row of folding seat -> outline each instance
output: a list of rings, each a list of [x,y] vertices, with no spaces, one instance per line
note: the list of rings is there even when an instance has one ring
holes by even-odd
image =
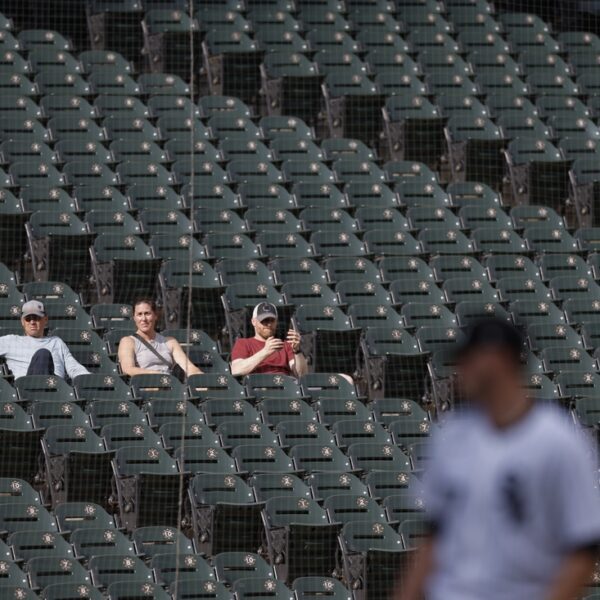
[[[196,545],[202,546],[194,521],[195,542],[173,527],[147,526],[136,528],[129,537],[117,529],[115,520],[99,506],[90,502],[62,503],[51,514],[41,505],[39,496],[22,480],[1,480],[12,500],[0,506],[0,521],[4,532],[8,534],[7,544],[2,543],[5,586],[22,586],[24,598],[29,586],[56,600],[66,598],[79,584],[79,596],[97,598],[87,586],[105,589],[110,598],[140,592],[166,598],[164,587],[170,588],[174,598],[180,597],[173,588],[176,581],[189,594],[194,583],[203,597],[225,599],[234,591],[237,598],[256,597],[298,598],[303,600],[316,597],[324,592],[338,600],[350,597],[341,583],[330,578],[335,566],[334,559],[338,530],[343,551],[355,554],[376,546],[381,550],[411,549],[421,527],[422,504],[410,492],[411,475],[389,472],[367,477],[368,487],[352,474],[314,474],[309,487],[294,475],[255,475],[248,484],[235,475],[197,475],[189,485],[195,511],[214,510],[214,520],[207,531],[211,535],[212,559],[196,552]],[[312,534],[313,552],[319,555],[303,561],[294,544],[303,538],[301,525],[319,526]],[[384,510],[394,523],[400,515],[399,535],[386,523],[387,517],[368,495],[373,485],[375,491],[390,489],[400,494],[387,497]],[[265,514],[266,550],[276,569],[255,553],[262,540],[256,536],[263,528],[260,518],[261,508]],[[343,495],[329,495],[322,508],[310,495],[313,488],[318,492],[323,489],[339,490]],[[290,528],[285,540],[276,540],[275,531],[283,526]],[[15,497],[28,498],[29,502],[14,502]],[[23,561],[26,570],[21,570],[15,561]],[[275,560],[284,549],[285,560]],[[230,535],[235,527],[239,527],[237,536]],[[27,525],[18,522],[26,515]],[[319,566],[316,558],[326,558]],[[266,498],[260,494],[269,489]],[[359,541],[367,536],[369,543]],[[223,519],[227,512],[230,522]]]

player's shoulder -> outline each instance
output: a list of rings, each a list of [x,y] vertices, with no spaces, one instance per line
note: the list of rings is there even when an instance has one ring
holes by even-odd
[[[529,422],[530,429],[538,435],[534,436],[547,441],[551,441],[553,447],[559,448],[563,451],[570,447],[579,447],[581,444],[581,436],[573,422],[565,411],[550,404],[539,404],[533,409],[533,413]]]
[[[462,409],[448,416],[443,425],[438,435],[438,442],[443,445],[446,444],[452,445],[456,443],[460,444],[470,437],[473,433],[478,431],[483,422],[481,414],[474,410],[468,409]]]

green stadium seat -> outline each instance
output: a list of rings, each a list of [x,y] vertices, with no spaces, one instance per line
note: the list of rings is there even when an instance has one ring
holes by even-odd
[[[467,277],[475,279],[485,280],[489,279],[486,269],[480,262],[471,256],[451,255],[441,255],[433,257],[430,261],[430,266],[433,270],[436,280],[442,282],[447,279],[457,277]]]
[[[48,586],[55,584],[66,585],[73,584],[86,586],[91,585],[92,581],[89,573],[78,561],[67,556],[53,556],[51,557],[39,557],[33,558],[28,561],[28,572],[33,587],[42,590]]]
[[[596,398],[584,398],[576,398],[574,404],[574,410],[580,424],[585,427],[590,427],[597,428],[599,420],[598,414],[599,412],[598,402]]]
[[[550,279],[550,287],[554,295],[557,300],[582,299],[594,301],[595,300],[600,300],[600,288],[593,278],[588,276],[566,275],[562,275]]]
[[[320,445],[335,445],[335,440],[332,433],[323,425],[310,420],[293,419],[280,421],[275,428],[283,447],[290,447],[299,444],[312,443]]]
[[[212,137],[211,129],[206,125],[197,117],[191,118],[187,115],[176,113],[169,111],[158,118],[156,123],[162,137],[167,140],[171,141],[176,140],[189,142],[192,135],[194,143],[205,142]]]
[[[256,548],[261,544],[262,525],[260,513],[263,504],[257,502],[252,488],[238,476],[217,474],[197,474],[192,480],[190,487],[191,517],[193,524],[194,536],[200,549],[213,555],[223,552],[249,551],[248,548]],[[204,563],[201,579],[213,578],[212,569],[208,571],[208,565]]]
[[[67,71],[60,69],[53,69],[49,70],[41,70],[34,78],[35,84],[42,95],[61,94],[71,94],[86,97],[90,97],[93,93],[92,85],[88,82],[80,75],[74,72]]]
[[[18,165],[14,172],[11,172],[12,177],[29,175],[29,178],[24,180],[24,185],[42,185],[51,172],[47,167],[54,165],[58,163],[58,154],[47,145],[43,143],[37,144],[31,144],[24,140],[6,140],[0,147],[2,158],[5,163],[12,163],[9,171]],[[33,178],[33,173],[29,173],[23,172],[25,165],[31,163],[40,166],[40,172],[37,174],[40,179],[39,184]]]
[[[259,231],[272,231],[286,233],[293,233],[303,231],[303,223],[289,210],[282,207],[274,208],[268,208],[251,208],[247,210],[244,216],[250,230]]]
[[[336,306],[323,306],[307,304],[297,307],[294,317],[294,323],[298,330],[303,333],[306,346],[303,351],[308,358],[313,371],[319,372],[352,373],[356,370],[356,358],[354,350],[358,341],[360,331],[352,326],[348,317]]]
[[[116,116],[127,116],[131,118],[147,118],[151,116],[151,112],[148,106],[136,95],[125,95],[118,93],[114,93],[107,87],[103,93],[98,94],[94,103],[94,107],[101,116],[115,115]],[[61,114],[62,111],[58,111],[57,116]]]
[[[57,402],[52,400],[50,401],[37,401],[32,408],[32,420],[35,429],[45,429],[53,425],[69,425],[87,427],[91,425],[88,417],[78,405],[70,402]]]
[[[271,431],[268,427],[259,425],[253,422],[237,421],[232,422],[224,422],[217,428],[217,432],[220,436],[223,447],[231,448],[239,445],[251,443],[256,444],[277,446],[279,444],[277,435]]]
[[[511,228],[504,228],[492,226],[476,228],[471,234],[471,238],[474,244],[475,251],[485,254],[501,254],[520,255],[528,253],[530,249],[527,238],[524,239]]]
[[[457,322],[455,316],[448,308],[443,305],[425,302],[409,302],[403,305],[401,313],[405,324],[407,328],[414,329],[424,326],[432,325],[450,327],[457,327]],[[396,325],[396,327],[401,327],[401,325]]]
[[[165,261],[180,261],[184,260],[205,261],[208,259],[207,251],[204,245],[200,243],[196,237],[192,234],[186,233],[178,236],[174,236],[168,233],[152,235],[149,240],[149,246],[153,249],[154,255],[159,257]]]
[[[446,230],[459,229],[461,226],[459,219],[447,208],[437,208],[433,209],[426,207],[413,206],[407,210],[407,216],[413,229],[438,228],[442,228]]]
[[[347,207],[348,203],[346,196],[339,188],[332,184],[309,181],[300,181],[294,183],[292,187],[292,192],[295,198],[298,208],[304,208],[313,206],[324,208],[343,208]]]
[[[490,115],[490,109],[478,99],[474,96],[467,96],[459,92],[457,93],[445,93],[441,94],[436,97],[436,106],[438,106],[442,116],[446,118],[456,117],[469,118],[488,118]],[[445,149],[445,142],[441,142],[444,144],[443,149]]]
[[[58,528],[56,519],[47,509],[42,506],[25,502],[15,502],[3,504],[0,511],[0,528],[4,535],[24,531],[44,531],[54,533],[58,533]]]
[[[264,502],[273,497],[290,497],[311,499],[311,493],[310,489],[303,480],[292,474],[260,473],[252,476],[249,481],[259,502]]]
[[[419,274],[412,276],[393,280],[390,285],[389,289],[393,296],[394,303],[399,304],[404,304],[410,302],[429,302],[439,304],[445,304],[447,300],[443,290],[436,285],[433,280],[428,279],[422,279]]]
[[[503,161],[499,153],[505,144],[502,130],[489,119],[478,117],[473,118],[454,116],[449,119],[446,128],[446,136],[449,148],[452,169],[455,179],[482,181],[496,187],[503,175],[504,169]]]
[[[6,504],[18,502],[27,502],[34,505],[42,505],[42,501],[39,492],[35,491],[31,485],[26,480],[15,478],[4,477],[0,478],[1,504]],[[2,552],[2,557],[12,559],[13,555],[6,545],[0,545]]]
[[[326,76],[324,86],[325,102],[330,133],[334,137],[351,137],[360,139],[365,142],[370,142],[381,128],[382,121],[381,110],[384,100],[376,84],[364,75],[356,73],[348,74],[333,71]]]
[[[584,251],[593,252],[598,250],[600,246],[598,243],[598,235],[599,227],[585,227],[577,230],[575,234],[576,239],[579,241],[580,246]]]
[[[15,96],[33,97],[39,95],[37,85],[26,76],[22,75],[0,72],[0,90],[5,94],[9,94]]]
[[[344,525],[349,522],[364,521],[385,521],[386,519],[384,511],[374,499],[364,497],[363,495],[347,494],[331,495],[324,500],[323,506],[327,509],[333,520]]]
[[[535,225],[525,229],[524,233],[524,237],[530,249],[536,252],[543,253],[567,253],[578,252],[579,248],[578,242],[567,230],[546,225]]]
[[[160,261],[154,257],[151,248],[144,243],[141,238],[131,235],[102,233],[96,238],[93,245],[92,256],[92,264],[95,275],[98,293],[102,302],[111,303],[130,303],[133,299],[143,296],[153,296],[160,266]]]
[[[215,556],[213,561],[216,571],[218,580],[225,582],[230,585],[241,579],[252,577],[268,577],[273,578],[274,574],[271,566],[259,555],[249,552],[224,552]]]
[[[46,431],[42,443],[46,465],[46,475],[53,503],[87,501],[99,503],[106,503],[109,494],[112,477],[110,462],[111,456],[103,439],[97,436],[89,427],[71,422],[71,424],[51,425]]]
[[[337,421],[351,419],[349,420],[367,421],[371,418],[371,414],[368,408],[359,399],[355,399],[351,395],[350,399],[342,397],[327,397],[319,398],[315,405],[321,423],[327,425],[331,425]]]
[[[245,117],[250,117],[252,113],[251,108],[238,98],[234,96],[204,95],[198,101],[198,106],[200,110],[200,117],[207,118],[216,114],[226,113],[231,114],[238,114]]]
[[[417,257],[424,253],[420,242],[407,232],[384,229],[372,229],[364,233],[363,241],[366,243],[369,252],[379,255],[391,256],[412,257]]]
[[[2,408],[5,416],[2,421],[2,430],[29,431],[33,429],[33,424],[31,416],[18,404],[12,401],[7,400],[2,403]],[[6,386],[3,386],[3,391],[10,393],[14,400],[17,400],[17,394],[10,384],[6,383]]]
[[[327,577],[322,577],[308,576],[306,577],[300,577],[294,580],[292,584],[292,588],[295,592],[299,600],[316,600],[317,597],[324,595],[334,600],[350,600],[351,594],[339,580]]]
[[[74,191],[77,202],[78,208],[84,212],[95,209],[118,211],[126,211],[130,208],[128,200],[126,196],[114,186],[105,186],[93,185],[79,186]]]
[[[172,595],[176,600],[210,598],[212,600],[231,600],[233,597],[232,593],[227,589],[223,583],[210,580],[203,581],[191,579],[184,579],[186,580],[177,581],[170,585],[170,591]]]
[[[464,233],[457,229],[453,229],[443,226],[435,227],[427,227],[421,230],[418,237],[426,253],[435,254],[449,255],[453,254],[466,255],[473,253],[475,249],[472,241],[468,239]]]
[[[548,32],[538,32],[534,34],[530,31],[524,29],[520,30],[511,30],[506,36],[506,41],[510,44],[512,48],[516,49],[519,53],[531,49],[535,49],[544,50],[550,54],[558,54],[562,50],[559,42],[554,39]]]
[[[434,270],[421,258],[410,256],[385,256],[377,263],[381,271],[383,281],[387,283],[408,276],[414,276],[426,281],[435,282]]]
[[[442,287],[449,302],[454,303],[465,301],[477,301],[494,303],[500,301],[500,296],[498,292],[486,279],[472,278],[468,276],[461,276],[459,277],[452,277],[445,280]],[[500,280],[499,285],[504,280]]]
[[[579,348],[547,347],[541,353],[541,357],[544,367],[547,372],[559,374],[565,372],[578,372],[580,373],[593,372],[597,370],[597,361],[586,352]]]
[[[497,281],[496,285],[503,300],[512,302],[518,300],[534,300],[540,302],[551,302],[553,298],[553,294],[551,290],[544,285],[540,279],[523,276],[510,276],[501,278]]]
[[[566,324],[565,314],[553,303],[541,298],[527,299],[524,293],[522,297],[510,302],[510,310],[515,321],[521,325],[544,324],[550,327],[559,324]]]
[[[159,447],[140,445],[120,448],[116,451],[113,463],[118,500],[124,526],[130,531],[137,527],[159,524],[169,526],[177,525],[178,503],[180,479],[179,463]]]
[[[459,302],[455,308],[455,312],[458,323],[461,327],[467,327],[471,324],[475,323],[489,317],[494,317],[512,322],[510,314],[500,303],[481,302],[473,301]]]
[[[133,595],[142,594],[146,594],[151,595],[158,600],[167,600],[171,597],[166,593],[162,587],[157,584],[153,583],[135,581],[116,581],[108,586],[107,593],[108,597],[112,600],[126,600]]]
[[[411,555],[409,551],[404,551],[402,539],[385,521],[357,521],[348,523],[341,529],[340,540],[344,577],[353,588],[361,590],[365,598],[372,599],[386,595],[392,589],[399,571],[404,568]]]
[[[266,97],[268,110],[270,115],[292,114],[310,122],[314,120],[321,107],[320,83],[322,79],[314,62],[310,61],[302,52],[288,50],[273,50],[266,54],[261,69],[262,90]],[[319,35],[314,29],[311,33],[313,37]],[[334,38],[327,31],[328,38]]]
[[[301,422],[309,422],[316,421],[317,417],[310,405],[301,399],[288,399],[284,397],[267,397],[261,401],[258,407],[262,417],[263,422],[273,427],[277,427],[280,422],[293,420]]]
[[[415,338],[422,353],[432,353],[442,351],[451,351],[456,349],[463,338],[463,332],[459,329],[433,325],[419,328],[416,333]],[[486,302],[486,306],[494,303]]]
[[[214,572],[202,555],[196,554],[191,552],[178,554],[174,553],[168,554],[159,554],[154,556],[150,563],[158,582],[164,585],[170,585],[180,580],[185,580],[208,581],[214,578]]]
[[[210,391],[206,392],[208,399],[203,402],[202,408],[206,418],[207,424],[217,426],[222,423],[228,421],[238,420],[254,422],[260,422],[260,416],[257,410],[243,397],[238,397],[227,387],[224,395],[216,395],[213,387]],[[225,385],[227,384],[227,376],[218,375],[224,377]],[[204,375],[203,380],[204,382],[209,375]]]
[[[296,470],[293,459],[286,455],[280,447],[266,444],[251,444],[238,445],[233,449],[231,455],[236,461],[239,466],[240,472],[247,472],[251,474],[268,472],[269,473],[290,473]]]
[[[175,451],[175,455],[183,467],[186,472],[193,473],[235,474],[238,470],[235,460],[224,450],[219,447],[203,445],[194,445],[188,447],[182,446]]]
[[[337,443],[340,447],[347,447],[355,443],[363,442],[382,443],[391,443],[391,438],[389,433],[380,425],[370,420],[364,421],[354,420],[348,420],[338,421],[333,424],[331,428],[336,437]]]
[[[546,325],[533,324],[527,327],[527,335],[531,349],[535,351],[541,351],[548,347],[556,346],[557,347],[573,347],[583,349],[583,341],[579,334],[572,328],[568,325],[558,324],[551,328]]]
[[[262,208],[285,209],[291,210],[295,208],[296,204],[294,196],[280,184],[272,184],[265,182],[247,182],[240,184],[237,188],[243,205],[249,208]]]
[[[449,207],[451,203],[450,196],[437,184],[411,180],[408,177],[406,180],[402,180],[395,185],[394,189],[398,194],[401,204],[411,208],[445,208]]]
[[[386,305],[381,305],[370,303],[356,303],[348,306],[348,314],[354,325],[361,328],[378,327],[387,327],[400,328],[404,327],[404,322],[403,318],[393,307]]]
[[[226,259],[219,262],[215,265],[215,269],[219,273],[222,282],[226,285],[238,283],[245,283],[253,285],[263,284],[271,286],[275,284],[275,280],[272,272],[262,262],[255,260],[233,259]]]
[[[401,329],[394,329],[390,330],[384,327],[372,327],[365,332],[363,346],[367,381],[371,390],[376,397],[390,397],[404,395],[419,400],[425,392],[427,357],[420,349],[416,339],[405,330]]]
[[[52,557],[56,556],[74,558],[73,550],[70,544],[62,537],[52,532],[32,531],[19,531],[12,534],[8,540],[13,550],[14,556],[16,560],[26,562],[32,558],[43,557]],[[9,573],[7,581],[5,574],[2,581],[11,584],[12,574]]]
[[[329,278],[333,282],[337,282],[347,280],[361,281],[365,283],[369,281],[374,282],[381,282],[381,276],[378,268],[374,263],[367,259],[348,257],[333,257],[328,259],[324,262]]]
[[[113,329],[121,327],[133,326],[133,322],[131,319],[133,309],[130,304],[94,304],[90,309],[90,314],[95,329]]]
[[[88,565],[95,585],[102,587],[107,587],[111,584],[117,582],[126,581],[140,583],[153,583],[153,577],[152,572],[140,558],[128,555],[120,555],[108,555],[92,556]]]

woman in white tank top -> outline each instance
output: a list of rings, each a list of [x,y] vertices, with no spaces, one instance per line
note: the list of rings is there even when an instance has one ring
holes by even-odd
[[[148,299],[143,299],[135,302],[133,309],[133,318],[137,328],[134,335],[125,337],[120,342],[118,352],[119,363],[124,374],[131,376],[143,374],[170,373],[172,368],[177,365],[188,375],[198,374],[202,371],[190,361],[178,341],[173,338],[164,336],[156,331],[158,313],[155,301]]]

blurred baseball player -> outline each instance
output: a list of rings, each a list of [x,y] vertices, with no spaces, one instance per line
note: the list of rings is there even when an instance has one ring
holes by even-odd
[[[419,549],[412,570],[397,586],[396,600],[524,600],[574,600],[591,578],[600,536],[600,495],[595,487],[597,474],[583,437],[558,409],[528,398],[522,386],[522,359],[524,342],[519,331],[505,322],[493,320],[476,324],[469,330],[459,353],[458,372],[462,393],[468,404],[442,428],[442,432],[433,443],[431,465],[425,477],[425,496],[430,534]]]

